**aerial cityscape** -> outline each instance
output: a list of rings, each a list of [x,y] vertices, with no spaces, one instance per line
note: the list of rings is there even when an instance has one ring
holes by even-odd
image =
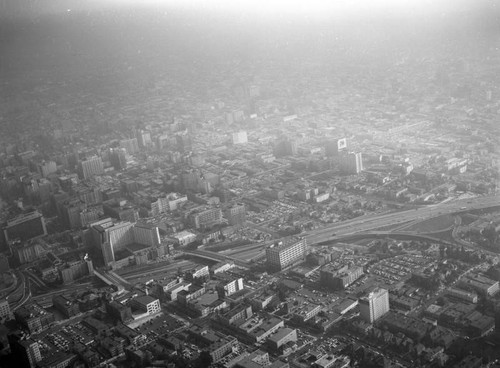
[[[274,368],[421,367],[500,368],[500,4],[494,0],[324,0],[205,0],[0,0],[0,367],[58,368],[111,367]]]

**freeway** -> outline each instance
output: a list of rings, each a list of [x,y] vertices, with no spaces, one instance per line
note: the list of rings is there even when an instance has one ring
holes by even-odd
[[[413,209],[382,214],[374,214],[359,217],[339,223],[334,223],[322,228],[302,233],[301,236],[305,236],[309,245],[312,245],[326,241],[338,239],[346,236],[368,232],[391,225],[402,224],[412,221],[421,221],[440,216],[453,213],[484,209],[500,206],[500,197],[495,196],[491,197],[482,197],[452,201]],[[254,259],[264,255],[264,250],[269,243],[261,243],[226,251],[224,255],[245,260]]]
[[[164,265],[157,266],[153,269],[147,269],[142,268],[126,270],[126,272],[120,272],[120,270],[115,271],[122,277],[132,284],[139,282],[143,282],[147,281],[152,278],[157,278],[163,276],[175,274],[179,270],[184,271],[193,267],[196,266],[196,263],[186,260],[178,260],[174,263],[171,263]]]
[[[407,210],[380,214],[375,214],[363,216],[339,223],[334,223],[322,228],[300,234],[306,238],[309,245],[337,239],[352,235],[371,232],[389,225],[403,224],[412,221],[422,221],[447,214],[483,209],[500,206],[500,197],[493,196],[459,200]],[[119,275],[131,283],[143,282],[154,277],[160,277],[167,274],[173,274],[180,269],[185,270],[195,265],[192,261],[178,260],[172,264],[162,264],[162,263],[118,271]],[[16,300],[11,301],[14,310],[31,299],[43,302],[49,302],[48,298],[57,293],[86,289],[90,285],[73,285],[38,296],[31,295],[28,279],[36,284],[38,280],[34,279],[29,274],[25,281],[24,274],[20,274],[21,283],[12,294],[17,296]],[[265,243],[251,244],[247,246],[223,251],[218,254],[205,250],[201,252],[240,260],[247,262],[252,259],[264,256],[265,248],[271,243]]]
[[[332,224],[323,228],[301,234],[306,237],[308,244],[314,244],[333,239],[337,236],[349,235],[376,229],[390,225],[400,224],[414,220],[425,220],[442,215],[487,208],[491,207],[500,206],[500,197],[482,197],[471,199],[466,199],[423,207],[410,210],[395,212],[379,215],[371,215],[359,217],[345,222]]]

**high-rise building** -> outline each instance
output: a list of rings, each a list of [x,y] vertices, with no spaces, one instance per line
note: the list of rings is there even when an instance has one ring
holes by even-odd
[[[113,149],[110,153],[110,162],[113,167],[117,170],[121,170],[126,169],[127,165],[126,155],[126,151],[123,147],[119,149]]]
[[[109,218],[92,224],[90,226],[94,244],[98,248],[102,251],[103,258],[106,265],[112,264],[115,260],[115,253],[120,250],[124,249],[126,245],[130,245],[134,242],[133,229],[134,224],[130,222],[121,222],[115,223]]]
[[[16,241],[10,243],[10,250],[16,260],[21,264],[32,262],[40,259],[46,255],[47,251],[43,246],[36,241],[32,241],[22,242]]]
[[[187,217],[188,223],[196,229],[205,228],[212,226],[221,222],[222,218],[222,212],[220,208],[199,208],[201,209],[196,209],[189,213]]]
[[[284,143],[284,149],[285,155],[288,155],[293,156],[297,155],[298,149],[298,145],[296,141],[295,140],[287,139]]]
[[[91,277],[94,273],[94,270],[92,260],[86,255],[83,260],[79,260],[71,262],[67,262],[58,268],[59,275],[64,284],[70,283],[82,277],[90,275]]]
[[[125,139],[120,141],[120,148],[125,149],[128,154],[134,154],[138,152],[139,152],[139,146],[137,138],[131,138],[129,139]]]
[[[93,156],[84,160],[79,163],[79,174],[81,178],[86,179],[91,178],[96,175],[100,175],[104,173],[104,168],[103,163],[101,158],[97,156]]]
[[[82,184],[77,185],[73,186],[73,191],[74,195],[78,197],[82,201],[89,205],[98,203],[102,202],[102,194],[100,190],[97,186],[94,186]]]
[[[287,138],[286,139],[279,141],[274,147],[273,152],[274,150],[274,155],[278,157],[287,156],[293,156],[297,155],[298,151],[298,145],[296,140]]]
[[[151,133],[148,131],[146,131],[138,129],[136,132],[136,136],[139,147],[142,148],[147,147],[152,145]]]
[[[192,170],[191,171],[187,171],[182,173],[181,176],[181,184],[183,188],[184,192],[185,191],[191,190],[196,191],[198,186],[198,181],[200,177],[200,173],[196,171]]]
[[[37,303],[33,302],[34,303],[23,305],[19,308],[13,312],[15,319],[20,326],[31,334],[38,333],[50,327],[51,323],[55,321],[54,315],[46,310]]]
[[[360,173],[363,169],[362,157],[362,153],[359,152],[357,153],[350,152],[341,156],[340,160],[341,172],[348,174],[356,174]]]
[[[230,225],[241,225],[245,223],[246,219],[246,210],[245,205],[241,203],[237,203],[228,208],[224,211],[224,215]]]
[[[190,135],[186,133],[187,134],[180,134],[176,135],[177,149],[181,152],[187,152],[192,150],[192,140]]]
[[[38,172],[44,177],[46,177],[51,174],[56,172],[57,170],[57,166],[55,162],[53,161],[41,161],[37,166]]]
[[[335,138],[337,139],[332,139],[328,140],[325,144],[325,152],[327,156],[337,156],[342,152],[346,151],[347,149],[347,139],[345,138]]]
[[[0,319],[4,319],[5,318],[9,319],[11,316],[11,312],[9,304],[7,300],[8,299],[3,299],[1,300],[0,301]]]
[[[287,240],[284,242],[280,242],[266,249],[266,259],[268,267],[273,271],[279,271],[294,265],[305,258],[307,253],[307,242],[305,238],[297,240],[292,238]]]
[[[387,290],[380,288],[376,288],[367,295],[359,299],[360,313],[361,317],[368,323],[373,323],[389,311],[389,294]]]
[[[38,362],[42,359],[40,351],[39,344],[35,341],[27,337],[23,333],[17,333],[8,335],[8,339],[11,351],[13,355],[18,363],[20,367],[27,367],[34,368]]]
[[[154,225],[142,223],[136,223],[133,228],[134,242],[142,245],[153,246],[158,246],[160,243],[160,239],[159,228]]]
[[[82,201],[78,198],[74,198],[64,202],[58,202],[57,207],[59,219],[64,226],[68,229],[77,229],[82,227],[80,213],[87,207],[86,203]]]
[[[25,241],[38,236],[46,235],[47,233],[45,222],[43,215],[37,211],[35,211],[30,213],[21,215],[13,219],[7,221],[7,225],[3,228],[4,236],[6,241],[18,239],[22,241]]]

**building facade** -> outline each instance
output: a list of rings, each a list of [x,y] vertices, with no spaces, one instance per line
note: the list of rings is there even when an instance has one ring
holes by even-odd
[[[365,321],[369,323],[373,323],[389,311],[389,294],[387,290],[381,288],[377,288],[364,297],[359,299],[360,315]]]
[[[291,239],[283,243],[281,242],[267,249],[266,250],[266,261],[269,268],[274,271],[279,271],[287,268],[297,263],[305,258],[307,253],[307,243],[305,238],[297,240]]]

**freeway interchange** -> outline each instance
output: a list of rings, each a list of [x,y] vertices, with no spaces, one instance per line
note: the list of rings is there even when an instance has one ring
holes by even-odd
[[[300,236],[304,236],[307,240],[307,245],[313,245],[324,242],[338,240],[351,235],[366,233],[378,229],[394,225],[402,225],[413,221],[420,222],[433,218],[449,214],[485,209],[500,206],[500,197],[496,196],[481,197],[464,199],[426,206],[413,209],[380,214],[362,216],[339,223],[333,223],[322,228],[302,233]],[[244,260],[256,259],[263,256],[266,246],[270,243],[260,243],[224,252],[225,255]]]
[[[500,197],[494,196],[457,200],[434,205],[424,206],[408,210],[397,211],[381,214],[368,215],[359,217],[339,223],[333,223],[322,228],[302,233],[300,236],[304,236],[307,240],[307,244],[312,245],[324,242],[339,240],[358,234],[369,233],[381,228],[406,224],[412,222],[419,222],[444,215],[490,208],[500,206]],[[178,260],[174,263],[159,263],[151,265],[117,271],[121,276],[132,283],[143,279],[146,274],[149,278],[163,276],[187,269],[195,265],[192,261],[185,260]],[[215,260],[228,260],[232,259],[238,262],[250,264],[252,260],[261,259],[265,254],[265,250],[270,242],[262,242],[227,250],[217,253],[206,249],[200,250],[198,256],[211,256]],[[19,294],[17,302],[12,301],[14,309],[28,302],[31,296],[29,282],[24,275],[19,275],[17,287],[13,292]],[[71,285],[62,289],[74,291],[88,288],[90,284],[86,283],[81,285]],[[43,294],[34,299],[44,299]],[[62,292],[61,288],[54,292]],[[51,292],[46,297],[50,297]]]

